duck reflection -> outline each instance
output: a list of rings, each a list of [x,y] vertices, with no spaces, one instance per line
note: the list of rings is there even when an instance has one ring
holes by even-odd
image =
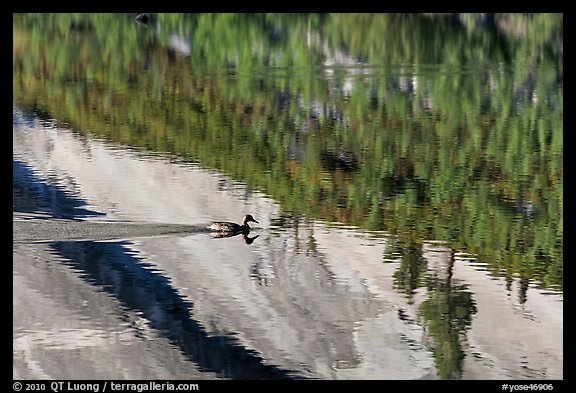
[[[237,236],[241,234],[244,239],[245,243],[248,245],[252,244],[256,238],[257,238],[261,235],[257,235],[250,237],[249,235],[249,231],[248,233],[244,232],[243,233],[225,232],[212,232],[211,235],[214,238],[224,238],[233,237]]]

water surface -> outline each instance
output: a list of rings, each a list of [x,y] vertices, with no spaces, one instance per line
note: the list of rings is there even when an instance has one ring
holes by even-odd
[[[432,15],[316,15],[152,14],[147,27],[135,23],[131,14],[39,15],[14,15],[13,204],[14,217],[13,310],[13,378],[100,379],[563,379],[562,82],[562,16],[551,14],[441,17]],[[238,221],[249,212],[260,222],[246,237],[215,238],[205,228],[213,220]]]

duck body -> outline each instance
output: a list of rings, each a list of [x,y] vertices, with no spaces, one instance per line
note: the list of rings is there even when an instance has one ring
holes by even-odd
[[[244,233],[249,233],[251,229],[247,222],[251,222],[260,223],[254,219],[251,215],[246,215],[243,220],[242,225],[236,223],[230,222],[215,222],[208,227],[213,231],[227,233],[233,233],[237,234]]]

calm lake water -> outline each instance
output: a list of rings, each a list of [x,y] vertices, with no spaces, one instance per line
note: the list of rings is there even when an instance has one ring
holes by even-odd
[[[148,24],[137,23],[131,14],[14,14],[13,23],[13,379],[563,379],[563,16],[555,14],[511,15],[338,14],[334,15],[150,14]],[[213,221],[240,221],[248,213],[258,220],[248,235],[219,238],[205,228]]]

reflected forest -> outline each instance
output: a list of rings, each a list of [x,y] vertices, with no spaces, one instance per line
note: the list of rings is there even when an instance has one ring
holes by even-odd
[[[419,316],[427,326],[432,347],[444,346],[436,360],[440,378],[458,379],[463,353],[459,343],[476,310],[469,291],[450,279],[450,269],[431,275],[419,245],[428,240],[443,241],[450,249],[468,253],[487,266],[488,274],[563,292],[563,18],[561,14],[456,14],[150,14],[147,23],[135,23],[134,14],[15,14],[13,25],[13,104],[41,118],[50,119],[81,134],[132,147],[144,154],[160,154],[225,174],[273,198],[287,215],[352,225],[374,234],[386,232],[393,242],[381,259],[401,263],[394,276],[396,289],[410,298],[418,288],[428,288],[428,297],[419,307]]]

